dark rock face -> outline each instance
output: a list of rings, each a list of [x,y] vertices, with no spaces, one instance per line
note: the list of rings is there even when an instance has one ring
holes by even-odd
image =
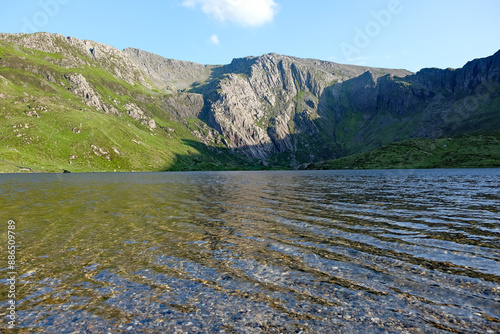
[[[347,138],[351,140],[338,143],[345,148],[342,154],[355,153],[403,139],[414,138],[431,138],[494,130],[494,123],[498,129],[500,112],[499,106],[500,86],[500,51],[495,54],[490,57],[469,62],[462,68],[454,70],[450,69],[424,69],[415,74],[402,77],[387,75],[377,78],[368,72],[358,77],[328,87],[320,107],[326,116],[333,121],[334,137]],[[348,128],[340,126],[342,124],[351,124]],[[357,134],[349,137],[349,132],[354,132]]]

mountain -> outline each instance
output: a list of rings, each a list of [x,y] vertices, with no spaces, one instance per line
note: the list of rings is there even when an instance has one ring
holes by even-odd
[[[416,73],[403,70],[363,67],[273,54],[235,59],[228,65],[205,65],[169,59],[134,48],[121,50],[99,43],[55,34],[38,33],[34,34],[0,34],[0,134],[4,147],[0,149],[0,171],[15,172],[21,169],[36,171],[190,170],[195,169],[249,169],[267,166],[291,168],[368,151],[391,143],[414,138],[434,138],[489,134],[497,130],[500,113],[500,51],[488,58],[473,60],[460,69],[424,69]]]
[[[153,77],[146,75],[125,52],[99,43],[45,33],[30,34],[0,34],[0,138],[3,144],[0,148],[0,171],[5,172],[34,171],[39,172],[54,172],[66,170],[73,172],[100,171],[148,171],[204,169],[238,169],[252,168],[253,162],[234,154],[224,147],[204,145],[195,135],[209,128],[202,121],[187,117],[191,111],[203,106],[203,98],[196,94],[169,93],[164,87],[156,87]]]
[[[340,136],[339,141],[345,145],[344,154],[354,153],[404,139],[413,138],[434,138],[489,132],[498,130],[500,107],[500,52],[497,52],[494,56],[469,62],[462,69],[424,69],[415,74],[401,78],[386,76],[376,79],[368,73],[330,88],[327,93],[327,110],[339,124],[353,124],[354,128],[344,132],[337,124],[335,131]]]

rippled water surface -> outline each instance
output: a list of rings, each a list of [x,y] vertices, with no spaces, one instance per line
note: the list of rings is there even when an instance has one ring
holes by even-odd
[[[7,244],[7,220],[16,220],[18,332],[71,333],[345,333],[355,332],[434,333],[498,333],[500,329],[500,169],[476,170],[258,172],[25,175],[0,175],[0,213],[3,245]],[[0,328],[6,328],[7,291],[0,291]],[[6,285],[6,259],[2,259],[1,282]]]

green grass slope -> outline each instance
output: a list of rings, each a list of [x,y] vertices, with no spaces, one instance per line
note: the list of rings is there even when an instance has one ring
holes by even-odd
[[[6,173],[23,172],[59,172],[66,170],[73,172],[147,171],[225,169],[254,168],[251,164],[222,148],[209,147],[200,142],[188,128],[159,107],[161,98],[157,93],[137,84],[133,86],[117,79],[107,72],[94,65],[68,69],[54,64],[53,60],[62,56],[23,48],[0,40],[0,142],[0,172]],[[115,100],[119,114],[107,114],[85,104],[83,100],[69,91],[69,84],[65,77],[67,73],[84,75],[96,93],[107,102]],[[136,104],[156,121],[157,127],[153,129],[128,115],[122,106],[130,102]]]
[[[310,165],[308,169],[409,169],[432,168],[479,168],[500,167],[500,131],[489,135],[475,135],[450,138],[430,139],[412,139],[390,144],[368,152]]]

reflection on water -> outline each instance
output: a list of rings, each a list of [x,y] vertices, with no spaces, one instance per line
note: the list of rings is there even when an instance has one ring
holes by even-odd
[[[500,170],[425,170],[421,171],[356,171],[278,172],[10,175],[0,175],[0,218],[4,227],[10,218],[17,222],[19,319],[18,330],[22,332],[67,333],[77,332],[94,333],[173,333],[177,332],[276,333],[387,332],[400,333],[495,333],[500,331]],[[5,314],[7,294],[3,289],[0,295],[0,328],[6,328]],[[1,231],[5,243],[7,232]]]

